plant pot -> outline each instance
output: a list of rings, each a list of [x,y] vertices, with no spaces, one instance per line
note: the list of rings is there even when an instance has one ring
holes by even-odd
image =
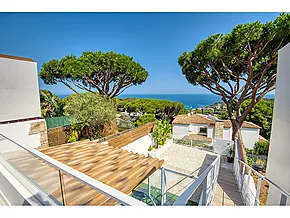
[[[227,160],[229,163],[233,163],[234,162],[234,158],[229,156],[227,156]]]
[[[264,170],[264,166],[262,164],[254,163],[253,162],[252,167],[253,169],[257,171],[261,171]]]

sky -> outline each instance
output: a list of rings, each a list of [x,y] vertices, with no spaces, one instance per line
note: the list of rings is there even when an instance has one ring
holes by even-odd
[[[189,84],[183,75],[177,61],[179,56],[186,51],[192,51],[199,42],[212,34],[230,32],[235,25],[250,22],[259,21],[264,22],[274,20],[280,13],[0,13],[0,53],[31,58],[37,62],[39,72],[43,63],[53,59],[59,59],[70,54],[79,56],[85,51],[101,51],[105,52],[112,51],[131,56],[147,70],[149,75],[146,81],[142,85],[131,87],[124,92],[124,94],[205,94],[210,93],[202,87]],[[74,93],[63,84],[47,85],[39,78],[39,89],[47,89],[58,95],[64,95]]]

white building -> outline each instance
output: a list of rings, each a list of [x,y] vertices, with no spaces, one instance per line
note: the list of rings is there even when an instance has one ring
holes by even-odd
[[[215,139],[219,139],[231,141],[232,131],[232,126],[230,120],[219,120],[211,116],[196,114],[191,115],[177,115],[173,122],[173,138],[177,139],[181,139],[185,137],[191,135],[192,139],[201,140],[212,143]],[[259,134],[261,127],[251,122],[247,122],[245,121],[242,126],[241,130],[243,138],[244,143],[247,148],[252,149],[257,141],[262,138]]]
[[[290,54],[290,43],[278,51],[278,66],[275,95],[274,109],[272,126],[271,135],[271,139],[269,148],[268,157],[266,176],[270,180],[275,183],[285,191],[289,193],[290,191],[290,175],[289,171],[290,161],[290,148],[289,144],[290,124],[290,118],[289,114],[290,108],[290,102],[289,98],[290,94],[289,86],[290,76],[290,64],[289,60]],[[281,198],[281,194],[275,186],[270,185],[268,195],[267,205],[279,205],[280,203],[290,205],[290,200],[286,201],[286,198]]]
[[[37,63],[32,60],[31,59],[0,54],[0,129],[0,133],[15,140],[16,142],[35,148],[41,145],[47,145],[47,138],[45,120],[41,117],[37,68]],[[2,140],[0,135],[0,152],[6,152],[8,146],[11,151],[11,146]]]

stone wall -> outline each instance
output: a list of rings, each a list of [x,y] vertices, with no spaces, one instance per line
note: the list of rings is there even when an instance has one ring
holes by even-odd
[[[223,139],[223,137],[224,123],[221,121],[222,122],[216,121],[215,126],[215,132],[214,134],[215,138]]]
[[[48,146],[54,146],[63,144],[67,143],[67,139],[71,131],[71,127],[70,126],[66,126],[64,127],[60,127],[49,129],[47,130],[48,142]]]
[[[48,147],[48,141],[47,132],[46,123],[43,119],[43,121],[35,122],[31,123],[30,126],[29,135],[40,134],[40,147]]]

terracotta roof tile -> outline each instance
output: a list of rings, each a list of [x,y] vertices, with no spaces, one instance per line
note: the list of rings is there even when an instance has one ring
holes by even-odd
[[[243,128],[258,128],[260,129],[261,127],[251,122],[245,121],[244,120],[242,127]],[[232,126],[231,121],[229,120],[225,120],[223,121],[224,125],[224,128],[231,128]]]
[[[264,136],[259,135],[258,141],[261,142],[267,142],[268,140],[263,137]]]
[[[77,170],[126,194],[130,194],[134,188],[155,171],[163,165],[164,161],[156,158],[147,157],[129,152],[120,148],[115,148],[111,146],[89,141],[81,141],[43,149],[38,149],[43,153]],[[7,160],[23,173],[36,182],[50,195],[62,202],[58,174],[58,170],[46,164],[31,154],[17,151],[18,152],[12,152],[6,156]],[[114,200],[98,192],[90,187],[68,175],[62,174],[65,197],[65,205],[113,205],[117,203]]]
[[[175,119],[173,120],[173,124],[190,124],[194,123],[201,124],[206,124],[211,125],[215,123],[214,121],[208,118],[198,114],[194,114],[189,116],[187,115],[177,115]]]

